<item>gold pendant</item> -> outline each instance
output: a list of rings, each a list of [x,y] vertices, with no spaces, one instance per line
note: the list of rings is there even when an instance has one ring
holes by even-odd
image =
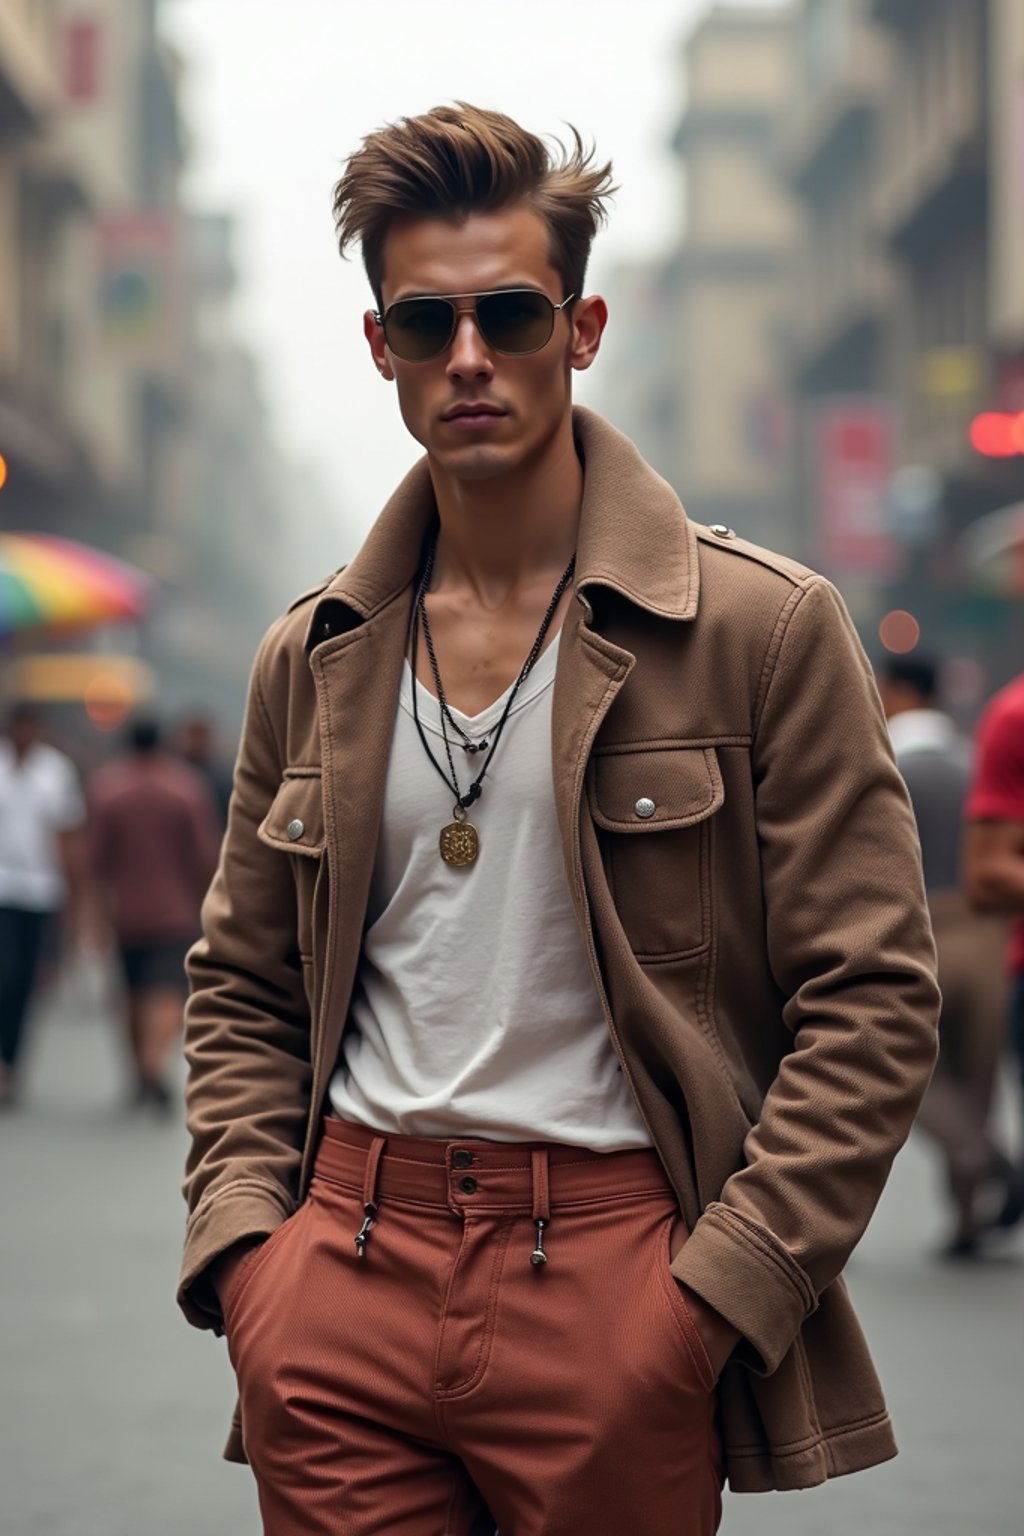
[[[475,862],[479,853],[479,836],[476,829],[466,818],[465,810],[459,805],[460,816],[441,830],[439,844],[442,859],[447,863],[454,866],[466,866]]]

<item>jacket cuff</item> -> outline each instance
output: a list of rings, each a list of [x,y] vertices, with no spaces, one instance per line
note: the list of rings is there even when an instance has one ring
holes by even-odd
[[[770,1232],[719,1201],[709,1205],[672,1263],[671,1270],[674,1277],[699,1295],[741,1333],[744,1341],[738,1346],[735,1358],[759,1374],[769,1375],[776,1370],[792,1345],[806,1316],[815,1310],[818,1302],[807,1276]]]
[[[212,1329],[219,1334],[223,1332],[223,1319],[218,1298],[209,1278],[209,1266],[223,1253],[237,1242],[250,1238],[266,1238],[291,1214],[283,1208],[281,1194],[267,1185],[246,1181],[227,1185],[200,1204],[189,1220],[184,1257],[176,1298],[188,1321],[198,1328]]]

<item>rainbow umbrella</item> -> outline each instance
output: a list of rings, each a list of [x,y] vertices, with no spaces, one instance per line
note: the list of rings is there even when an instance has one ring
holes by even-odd
[[[25,629],[60,630],[84,628],[117,621],[138,619],[146,609],[152,583],[140,570],[87,545],[49,534],[0,533],[0,637]]]

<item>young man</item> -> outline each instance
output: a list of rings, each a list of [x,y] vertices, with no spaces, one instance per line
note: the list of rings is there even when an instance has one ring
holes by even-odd
[[[984,712],[977,728],[974,774],[966,810],[967,826],[963,872],[968,899],[982,912],[1005,914],[1013,918],[1009,957],[1011,984],[1010,1027],[1024,1109],[1024,673],[996,694]],[[1021,1159],[996,1225],[1012,1227],[1024,1216],[1024,1163]]]
[[[892,1456],[894,1444],[869,1357],[839,1277],[910,1126],[934,1058],[937,997],[914,828],[865,659],[834,591],[802,567],[688,522],[676,497],[612,427],[571,405],[571,375],[596,359],[607,307],[584,293],[585,263],[611,177],[581,150],[554,164],[543,142],[506,117],[459,104],[390,126],[366,139],[335,189],[341,244],[360,239],[376,307],[364,319],[371,357],[426,455],[394,493],[356,559],[274,625],[257,656],[224,853],[191,962],[189,1226],[180,1297],[191,1321],[226,1332],[242,1401],[228,1455],[249,1457],[272,1536],[383,1532],[420,1536],[710,1533],[718,1527],[723,1473],[735,1489],[801,1488]]]
[[[170,1057],[179,1039],[186,986],[184,959],[199,930],[200,904],[217,861],[220,831],[212,795],[200,774],[162,749],[158,725],[150,719],[137,719],[129,728],[125,754],[96,771],[90,786],[93,869],[123,968],[126,1036],[132,1072],[132,1103],[167,1113],[174,1102],[167,1076]]]
[[[48,929],[66,907],[71,932],[81,930],[84,901],[84,835],[85,807],[76,770],[71,760],[44,740],[42,720],[30,702],[20,702],[11,707],[4,735],[0,737],[0,1110],[15,1106],[20,1092],[20,1069],[27,1023]]]
[[[897,764],[908,788],[920,838],[925,886],[936,945],[942,1003],[939,1062],[919,1112],[918,1123],[943,1151],[952,1226],[941,1252],[946,1258],[969,1259],[983,1252],[981,1238],[993,1215],[1001,1209],[1013,1181],[1012,1168],[990,1125],[992,1101],[1003,1042],[1006,989],[1001,969],[1007,929],[1000,917],[972,910],[961,886],[961,849],[964,807],[970,778],[970,749],[949,715],[938,707],[936,666],[927,657],[916,655],[888,657],[879,670],[879,688]]]

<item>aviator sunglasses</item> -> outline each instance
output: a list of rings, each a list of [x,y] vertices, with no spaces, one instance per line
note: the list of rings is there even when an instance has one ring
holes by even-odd
[[[455,300],[473,299],[476,324],[485,343],[496,351],[510,355],[525,355],[538,351],[546,345],[553,333],[555,314],[571,302],[575,295],[571,294],[556,306],[544,293],[530,289],[511,289],[490,292],[406,298],[391,304],[383,314],[374,310],[373,318],[383,329],[386,342],[393,354],[408,362],[425,362],[442,354],[454,338],[459,312]]]

